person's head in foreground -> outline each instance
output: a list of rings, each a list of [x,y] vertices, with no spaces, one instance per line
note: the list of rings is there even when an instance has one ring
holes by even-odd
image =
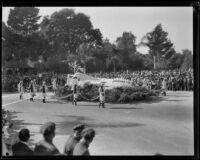
[[[92,142],[94,137],[95,137],[95,130],[92,128],[87,128],[83,130],[81,134],[83,139],[85,140],[86,144],[88,144],[88,145]]]
[[[51,122],[48,122],[44,124],[41,128],[41,132],[44,138],[44,140],[46,140],[48,142],[52,143],[52,141],[55,136],[55,131],[56,127],[55,123]]]
[[[84,124],[80,124],[75,126],[74,125],[73,132],[74,130],[74,134],[73,134],[75,138],[80,140],[81,138],[81,132],[85,129],[85,125]]]
[[[18,136],[20,141],[24,142],[28,142],[28,141],[30,137],[30,133],[28,129],[24,128],[25,129],[21,129]]]

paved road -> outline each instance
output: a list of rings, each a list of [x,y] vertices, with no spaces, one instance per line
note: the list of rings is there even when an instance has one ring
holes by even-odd
[[[156,100],[145,102],[130,104],[107,104],[105,109],[99,109],[96,103],[78,102],[78,106],[75,107],[68,103],[61,102],[51,98],[52,95],[49,96],[49,102],[45,104],[41,103],[41,94],[38,94],[36,102],[31,102],[26,100],[19,102],[16,94],[2,96],[3,102],[2,100],[3,108],[17,112],[12,114],[12,117],[17,124],[16,131],[23,127],[28,127],[33,135],[31,139],[33,143],[37,142],[41,137],[39,130],[41,125],[48,121],[56,122],[57,127],[56,130],[56,135],[54,142],[62,153],[64,144],[67,138],[72,132],[73,126],[79,123],[84,123],[90,127],[94,127],[97,133],[92,144],[91,143],[90,150],[92,155],[153,155],[156,153],[167,155],[193,155],[193,143],[194,145],[193,136],[193,92],[168,92],[167,97],[160,97]],[[24,97],[29,98],[29,94]]]

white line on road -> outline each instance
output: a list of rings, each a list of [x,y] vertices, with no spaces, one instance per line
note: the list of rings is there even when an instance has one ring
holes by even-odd
[[[2,105],[2,107],[10,105],[16,103],[21,102],[30,98],[25,98],[27,99],[20,100],[10,103],[9,103]]]

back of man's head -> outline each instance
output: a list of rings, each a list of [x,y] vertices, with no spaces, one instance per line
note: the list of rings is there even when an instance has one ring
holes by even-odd
[[[28,141],[29,137],[30,139],[30,133],[28,129],[21,129],[19,133],[19,140],[22,141],[26,141],[24,142]]]

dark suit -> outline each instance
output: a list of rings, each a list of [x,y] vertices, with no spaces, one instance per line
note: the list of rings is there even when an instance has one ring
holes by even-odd
[[[89,156],[90,154],[88,148],[89,147],[85,142],[81,141],[80,142],[76,144],[75,149],[74,147],[73,155],[82,156]]]
[[[34,148],[35,155],[58,155],[59,153],[58,149],[52,144],[48,142],[44,141],[40,141],[40,142],[36,144],[35,149]]]
[[[71,155],[73,155],[73,151],[75,146],[79,141],[81,139],[76,138],[72,135],[71,135],[66,142],[64,148],[64,154]]]
[[[14,156],[32,156],[34,153],[27,145],[21,142],[18,142],[12,146],[13,157]]]

